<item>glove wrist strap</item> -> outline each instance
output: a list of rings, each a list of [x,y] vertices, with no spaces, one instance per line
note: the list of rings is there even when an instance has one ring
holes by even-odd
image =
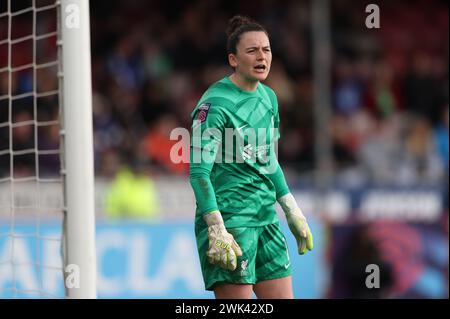
[[[295,215],[301,218],[306,220],[306,219],[298,205],[295,199],[291,193],[288,193],[278,199],[278,202],[282,208],[285,214],[286,215],[290,214]]]
[[[208,226],[219,225],[223,225],[224,223],[221,213],[218,211],[213,211],[209,213],[206,213],[203,217]]]

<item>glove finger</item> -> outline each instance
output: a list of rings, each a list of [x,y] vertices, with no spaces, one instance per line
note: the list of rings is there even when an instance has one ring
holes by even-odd
[[[304,227],[301,227],[300,229],[300,233],[303,238],[306,238],[307,236],[307,232]]]
[[[295,237],[297,244],[298,252],[300,255],[301,247],[301,241],[302,241],[301,237],[297,237],[297,236]]]
[[[227,269],[228,265],[227,264],[227,254],[228,253],[224,252],[219,255],[220,257],[220,261],[219,259],[218,265],[222,268]]]
[[[220,253],[216,253],[214,256],[214,264],[217,265],[222,266],[221,258],[221,254]]]
[[[213,247],[211,247],[207,250],[206,254],[211,263],[215,264],[217,262],[217,258],[220,257],[217,250]]]
[[[233,239],[231,247],[234,252],[236,256],[242,256],[242,251],[240,247],[234,239]]]
[[[298,250],[300,255],[303,255],[305,253],[306,249],[306,240],[303,238],[302,237],[299,241],[299,245]]]
[[[236,263],[234,255],[229,252],[224,252],[224,253],[220,255],[220,259],[219,266],[225,269],[230,270],[234,270],[236,267]],[[234,257],[234,261],[233,263],[233,259]]]
[[[307,248],[310,252],[313,248],[313,237],[311,232],[309,231],[308,233],[306,245],[307,245]]]
[[[232,271],[234,271],[236,269],[237,265],[237,258],[235,253],[233,252],[235,251],[230,251],[230,253],[228,255],[228,266],[227,268]]]

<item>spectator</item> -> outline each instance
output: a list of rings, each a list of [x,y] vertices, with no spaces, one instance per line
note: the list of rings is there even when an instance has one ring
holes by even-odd
[[[153,222],[158,220],[160,213],[156,190],[152,179],[143,172],[140,167],[129,168],[125,166],[120,169],[114,178],[106,195],[105,204],[105,217],[111,220],[116,220],[127,219],[142,222]]]

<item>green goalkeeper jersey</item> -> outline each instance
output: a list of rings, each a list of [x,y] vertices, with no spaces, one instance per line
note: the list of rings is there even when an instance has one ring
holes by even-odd
[[[256,90],[251,92],[242,90],[226,77],[207,88],[191,115],[193,120],[190,159],[190,180],[197,200],[196,225],[200,227],[205,226],[201,215],[217,209],[222,213],[226,228],[263,226],[276,222],[277,218],[274,206],[276,199],[288,193],[289,191],[275,155],[275,148],[279,135],[279,119],[277,98],[273,90],[260,82]]]

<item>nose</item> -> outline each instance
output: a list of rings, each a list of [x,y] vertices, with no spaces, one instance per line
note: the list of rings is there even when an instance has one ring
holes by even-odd
[[[256,57],[258,61],[265,59],[265,55],[262,49],[260,49],[259,51],[258,49],[257,55]]]

